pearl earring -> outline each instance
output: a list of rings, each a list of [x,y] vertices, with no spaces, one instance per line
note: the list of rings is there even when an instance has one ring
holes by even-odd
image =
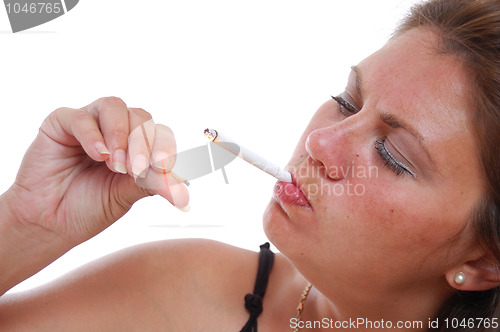
[[[465,274],[463,272],[459,272],[455,275],[454,279],[455,283],[459,285],[463,285],[465,283],[466,279]]]

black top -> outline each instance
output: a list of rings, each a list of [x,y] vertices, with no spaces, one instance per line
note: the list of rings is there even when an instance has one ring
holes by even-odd
[[[262,302],[268,283],[268,278],[274,263],[274,253],[269,249],[270,247],[269,243],[266,243],[260,246],[259,261],[258,270],[255,284],[253,294],[249,293],[245,295],[245,307],[250,313],[249,319],[240,332],[257,332],[257,318],[263,310]]]

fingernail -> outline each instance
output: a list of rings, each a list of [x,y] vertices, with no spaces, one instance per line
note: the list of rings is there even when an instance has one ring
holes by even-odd
[[[187,206],[181,207],[176,206],[176,208],[180,210],[181,211],[186,213],[190,211],[190,206],[189,204],[185,205]]]
[[[165,153],[160,152],[158,153],[153,154],[153,165],[159,169],[166,170],[169,163],[169,155]]]
[[[127,174],[126,163],[125,165],[126,159],[126,153],[123,149],[118,149],[114,151],[113,156],[113,161],[112,165],[116,172],[123,174]]]
[[[137,155],[134,159],[132,163],[132,171],[133,173],[136,177],[145,178],[147,173],[147,170],[149,166],[148,159],[143,155]]]
[[[107,148],[102,142],[97,142],[95,145],[96,148],[98,152],[102,155],[111,155],[110,151]]]

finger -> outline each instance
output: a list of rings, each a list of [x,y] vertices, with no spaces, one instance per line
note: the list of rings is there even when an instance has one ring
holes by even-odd
[[[176,147],[175,138],[173,133],[171,129],[165,125],[157,124],[156,126],[155,139],[153,144],[152,151],[151,163],[157,170],[162,171],[170,172],[173,167],[175,163],[176,157]]]
[[[128,144],[129,128],[129,114],[127,106],[120,98],[112,97],[108,97],[99,99],[82,109],[90,113],[96,120],[100,129],[106,145],[110,149],[111,157],[106,161],[108,167],[113,171],[124,174],[127,173],[126,165],[127,155],[126,153]]]
[[[106,146],[103,138],[96,122],[92,116],[86,112],[79,109],[65,108],[60,108],[52,112],[42,125],[40,129],[53,140],[61,144],[68,146],[81,146],[90,158],[96,161],[104,161],[109,158],[110,152]]]
[[[140,187],[147,190],[150,193],[158,194],[170,201],[175,207],[181,209],[187,206],[189,202],[189,193],[185,184],[170,173],[162,172],[149,172],[145,178],[138,178],[135,183]]]
[[[129,108],[130,128],[130,134],[128,140],[128,169],[132,171],[133,176],[136,178],[145,178],[149,170],[152,147],[155,137],[155,125],[150,114],[142,109],[136,108]]]

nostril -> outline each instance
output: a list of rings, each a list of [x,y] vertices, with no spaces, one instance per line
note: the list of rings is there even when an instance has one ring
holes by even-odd
[[[305,164],[306,165],[307,173],[307,177],[316,178],[325,178],[327,175],[327,169],[325,165],[319,160],[314,159],[312,156],[308,156],[307,161]]]
[[[345,173],[342,166],[331,166],[328,170],[326,174],[329,179],[336,180],[336,181],[341,180],[345,178]]]

